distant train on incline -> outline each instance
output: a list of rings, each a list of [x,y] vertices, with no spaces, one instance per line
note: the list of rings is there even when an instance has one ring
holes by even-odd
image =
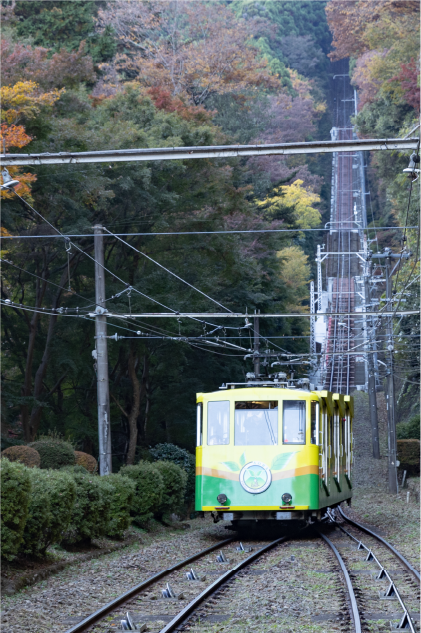
[[[333,507],[344,501],[351,502],[352,493],[351,472],[353,457],[353,396],[332,393],[327,391],[314,391],[276,380],[225,385],[217,392],[197,394],[196,505],[196,511],[212,511],[215,522],[221,519],[231,520],[234,529],[246,529],[257,524],[287,527],[286,521],[296,521],[288,526],[310,524],[320,519],[327,507]]]

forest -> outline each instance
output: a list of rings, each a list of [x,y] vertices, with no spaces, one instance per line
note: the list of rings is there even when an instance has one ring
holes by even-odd
[[[326,6],[327,19],[333,36],[332,51],[329,56],[332,61],[348,58],[351,80],[358,92],[358,114],[354,120],[359,136],[369,138],[404,137],[414,133],[418,136],[420,101],[419,40],[419,4],[415,2],[384,2],[376,0],[368,3],[331,1]],[[419,182],[410,182],[403,171],[408,165],[408,156],[393,154],[389,156],[371,153],[368,162],[368,187],[370,194],[368,218],[373,226],[391,227],[396,226],[414,228],[375,231],[371,250],[380,251],[387,247],[398,253],[405,248],[414,255],[400,268],[393,281],[393,295],[400,295],[395,305],[419,311],[420,299],[419,266],[420,226],[420,195]],[[398,334],[395,355],[396,412],[398,421],[405,422],[415,414],[417,431],[411,437],[419,438],[419,387],[420,383],[419,320],[418,315],[395,320],[394,333]],[[380,306],[384,300],[384,294],[380,299]]]
[[[238,312],[309,312],[309,281],[315,278],[314,250],[324,237],[318,230],[329,220],[331,158],[319,154],[183,161],[40,166],[8,169],[19,183],[15,193],[2,191],[2,447],[32,442],[48,431],[69,439],[79,450],[98,456],[94,321],[95,295],[92,226],[104,225],[107,306],[117,312],[149,312],[158,307],[183,312],[211,312],[219,305]],[[348,58],[350,76],[359,96],[359,110],[354,122],[361,138],[403,137],[416,127],[419,108],[419,2],[394,0],[306,2],[233,0],[209,1],[8,1],[2,2],[1,138],[4,153],[27,153],[328,140],[332,126],[330,96],[333,62]],[[219,331],[221,347],[213,349],[171,337],[198,337],[213,330],[213,324],[184,319],[137,319],[108,320],[108,334],[123,338],[108,341],[113,467],[136,462],[147,448],[166,441],[192,451],[195,443],[195,393],[216,390],[226,381],[243,381],[253,363],[223,341],[250,346],[249,334],[240,322]],[[418,226],[419,190],[402,172],[408,162],[407,154],[380,152],[369,156],[370,226]],[[262,321],[261,333],[268,348],[308,353],[309,320],[297,318]],[[376,231],[377,247],[400,248],[404,239],[416,256],[404,264],[394,291],[418,276],[419,229]],[[404,393],[419,383],[419,351],[403,336],[397,361]],[[413,283],[405,307],[419,305],[419,284]],[[420,334],[416,319],[406,319],[401,334]],[[283,228],[290,232],[217,233],[221,231]],[[56,230],[75,237],[78,249],[55,237]],[[155,261],[185,280],[189,286],[156,265]]]
[[[92,237],[78,237],[78,248],[67,252],[65,241],[44,237],[56,233],[51,226],[71,235],[92,234],[92,225],[101,224],[111,233],[135,233],[121,241],[109,235],[105,240],[106,290],[109,306],[116,311],[152,311],[158,304],[179,311],[210,311],[215,304],[147,259],[151,258],[230,310],[307,310],[313,241],[297,229],[318,227],[327,205],[329,177],[316,161],[266,157],[246,159],[44,167],[9,171],[20,183],[16,193],[1,192],[1,298],[15,303],[1,306],[1,446],[30,441],[48,432],[61,434],[87,453],[97,454],[97,423],[94,324],[88,313],[95,301]],[[2,1],[0,55],[2,67],[0,98],[2,141],[8,152],[44,152],[306,140],[323,136],[329,125],[326,113],[326,82],[323,76],[331,41],[322,2],[225,2],[181,0],[144,2],[80,0],[70,3],[60,0]],[[242,380],[253,365],[226,347],[208,351],[199,345],[170,340],[172,336],[200,336],[213,326],[192,321],[164,322],[151,319],[141,322],[109,323],[108,332],[124,338],[109,342],[109,356],[113,452],[116,465],[134,460],[143,449],[163,440],[193,449],[195,392],[215,390],[226,380]],[[283,349],[307,349],[307,326],[298,319],[261,326],[263,335],[287,336]],[[298,230],[287,233],[197,235],[205,231],[280,227]],[[235,328],[221,332],[222,338],[240,334],[249,346],[248,333]],[[153,237],[162,232],[195,234]],[[22,236],[19,240],[6,239],[7,235]]]

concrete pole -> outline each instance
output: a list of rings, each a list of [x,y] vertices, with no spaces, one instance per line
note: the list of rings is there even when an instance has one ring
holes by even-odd
[[[316,257],[317,266],[317,311],[320,312],[322,311],[322,270],[321,265],[322,261],[321,254],[321,246],[317,244],[317,259]]]
[[[313,357],[313,364],[317,356],[315,356],[316,352],[315,326],[315,316],[310,316],[310,353]],[[310,281],[310,313],[314,315],[315,313],[315,298],[314,281]]]
[[[254,352],[258,354],[260,349],[259,323],[259,316],[254,316]],[[259,378],[260,374],[260,357],[255,355],[254,360],[254,370],[255,378]]]
[[[389,492],[396,495],[398,491],[397,474],[397,447],[396,438],[394,381],[393,370],[393,321],[392,317],[387,317],[386,333],[387,335],[387,379],[386,398],[388,418],[388,476]],[[391,311],[393,306],[392,299],[391,260],[390,256],[385,259],[386,264],[385,268],[386,286],[387,310]]]
[[[376,383],[374,367],[374,361],[372,351],[372,343],[371,345],[372,333],[369,339],[365,338],[368,343],[365,347],[367,352],[366,356],[367,360],[368,377],[367,381],[368,385],[369,404],[372,441],[373,458],[380,459],[379,435],[378,426],[377,408],[376,387]],[[364,289],[365,309],[367,312],[367,307],[370,302],[369,277],[369,274],[364,274]],[[366,335],[368,323],[366,317],[364,321]]]
[[[96,311],[95,324],[96,338],[97,383],[98,421],[99,453],[99,474],[103,476],[112,472],[111,438],[109,392],[107,337],[107,325],[105,313],[105,286],[103,233],[102,226],[94,225],[95,264],[95,289]]]

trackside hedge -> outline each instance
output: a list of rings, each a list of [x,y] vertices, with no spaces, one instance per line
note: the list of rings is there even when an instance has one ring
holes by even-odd
[[[39,555],[44,555],[46,550],[50,545],[60,542],[69,525],[76,496],[76,485],[71,474],[64,471],[31,469],[29,473],[31,481],[30,503],[28,510],[28,517],[25,528],[23,541],[20,551],[26,554]]]
[[[6,458],[0,459],[2,504],[1,509],[1,550],[2,556],[8,560],[12,560],[16,555],[23,538],[24,529],[27,519],[30,496],[31,484],[30,480],[29,469],[19,462],[11,462]]]
[[[164,484],[164,488],[161,503],[157,514],[158,518],[163,519],[167,518],[173,513],[180,511],[184,499],[187,481],[187,474],[179,465],[166,461],[159,461],[152,464],[161,474]]]
[[[120,470],[120,474],[132,480],[135,484],[135,493],[131,512],[134,522],[141,525],[153,517],[155,512],[159,512],[161,504],[164,487],[163,477],[155,464],[141,461],[136,465],[123,466]]]
[[[150,449],[149,452],[155,461],[168,461],[174,463],[183,468],[187,475],[187,481],[185,495],[185,500],[187,504],[195,497],[195,459],[194,455],[172,443],[161,443]]]
[[[81,451],[74,451],[75,458],[76,464],[84,467],[88,472],[92,473],[96,473],[98,469],[98,463],[96,459],[91,455]]]
[[[118,474],[111,474],[101,478],[112,487],[111,500],[109,515],[109,519],[106,532],[107,536],[115,538],[123,538],[125,530],[130,526],[131,520],[130,514],[134,499],[136,488],[135,482],[131,479]]]
[[[412,417],[408,422],[402,422],[396,425],[396,436],[398,440],[409,439],[415,439],[420,440],[420,415]]]
[[[397,456],[400,462],[400,468],[408,471],[408,473],[415,476],[419,476],[420,470],[420,439],[403,439],[401,440],[397,440]]]
[[[76,486],[76,498],[72,508],[71,514],[70,523],[64,534],[64,540],[69,543],[73,543],[83,541],[89,541],[106,535],[111,502],[114,490],[112,486],[103,478],[87,473],[78,472],[81,467],[75,467],[74,469],[68,468],[65,472],[71,473]]]
[[[2,451],[1,456],[6,458],[10,461],[17,461],[22,463],[26,466],[30,468],[35,467],[39,467],[41,460],[40,455],[37,450],[29,446],[23,445],[15,445],[17,446],[12,446]]]
[[[41,461],[40,467],[43,469],[59,469],[66,466],[71,466],[76,463],[73,446],[70,443],[54,437],[45,437],[28,445],[37,450],[40,455]]]

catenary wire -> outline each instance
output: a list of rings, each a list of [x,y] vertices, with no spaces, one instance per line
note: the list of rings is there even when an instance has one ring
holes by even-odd
[[[212,302],[221,307],[229,312],[233,312],[231,310],[199,289],[194,286],[155,260],[132,245],[128,242],[123,240],[118,236],[112,233],[105,227],[103,227],[106,232],[110,235],[117,238],[121,242],[152,262],[188,286],[208,299]]]

